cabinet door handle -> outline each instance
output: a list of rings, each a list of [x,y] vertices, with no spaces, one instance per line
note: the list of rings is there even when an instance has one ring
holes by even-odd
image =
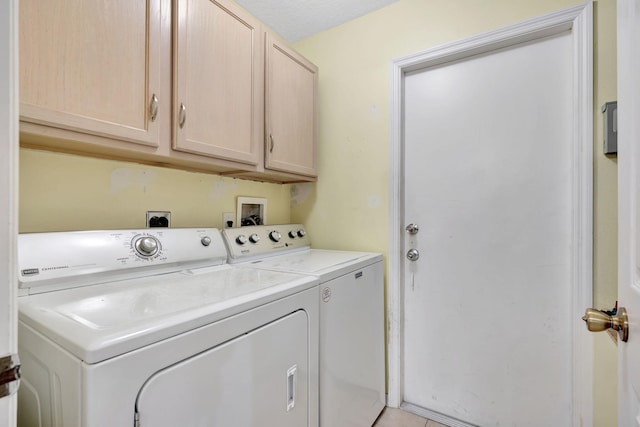
[[[179,127],[182,128],[183,128],[186,120],[186,108],[184,104],[182,103],[180,104],[179,121]]]
[[[270,148],[269,152],[272,153],[274,148],[274,139],[272,135],[272,134],[269,135],[270,141]]]
[[[158,99],[155,93],[152,96],[149,108],[150,118],[153,123],[156,120],[158,111]]]

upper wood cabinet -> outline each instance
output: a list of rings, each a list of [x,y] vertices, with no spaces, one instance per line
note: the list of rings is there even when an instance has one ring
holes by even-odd
[[[262,141],[263,94],[264,90],[263,79],[262,31],[260,22],[230,1],[200,0],[178,0],[174,18],[175,27],[174,36],[174,130],[173,149],[255,165],[259,163],[259,145]]]
[[[20,114],[21,146],[39,148],[202,171],[274,182],[314,181],[317,175],[316,158],[316,104],[317,68],[272,34],[255,18],[231,0],[20,0]]]
[[[161,134],[157,112],[158,102],[169,102],[164,99],[158,99],[160,91],[160,27],[161,23],[160,0],[137,1],[125,0],[93,1],[81,0],[20,0],[20,20],[19,24],[20,46],[20,115],[22,121],[113,138],[153,147],[159,146]]]
[[[270,33],[266,33],[266,55],[265,142],[265,168],[315,177],[317,173],[317,154],[316,121],[318,68],[292,49],[278,37]]]

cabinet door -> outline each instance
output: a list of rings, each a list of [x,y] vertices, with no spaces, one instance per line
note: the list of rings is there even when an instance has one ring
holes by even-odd
[[[125,0],[100,1],[96,0],[20,0],[20,114],[23,121],[125,140],[151,146],[159,146],[159,118],[154,115],[157,102],[169,102],[159,98],[160,70],[159,48],[160,44],[160,0],[137,1]]]
[[[308,329],[307,316],[304,311],[297,311],[287,316],[158,372],[146,381],[137,398],[136,409],[141,425],[159,427],[192,426],[227,427],[251,427],[255,426],[276,427],[297,427],[308,426],[309,384],[308,380],[309,372]]]
[[[266,103],[265,167],[269,169],[312,176],[317,176],[316,117],[317,87],[317,67],[293,50],[272,34],[267,34],[266,53]]]
[[[259,159],[258,145],[262,138],[263,99],[261,33],[259,21],[234,4],[226,0],[179,0],[175,16],[174,71],[174,149],[198,154],[256,165]]]

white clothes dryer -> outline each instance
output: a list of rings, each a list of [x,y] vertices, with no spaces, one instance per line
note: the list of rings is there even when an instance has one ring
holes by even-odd
[[[375,253],[312,249],[310,238],[301,224],[289,225],[251,226],[223,230],[223,236],[229,252],[229,263],[236,265],[246,265],[271,271],[290,272],[318,277],[320,288],[320,426],[325,427],[370,427],[385,406],[385,368],[383,256]]]
[[[181,426],[247,427],[268,426],[318,426],[318,281],[307,276],[228,265],[226,249],[218,229],[151,229],[23,234],[19,235],[19,351],[23,375],[18,399],[19,425],[48,427]]]

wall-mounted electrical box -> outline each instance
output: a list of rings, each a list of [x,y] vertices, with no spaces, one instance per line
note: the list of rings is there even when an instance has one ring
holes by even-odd
[[[267,225],[267,213],[266,209],[267,205],[267,198],[239,197],[237,199],[236,223],[236,227],[258,225]]]
[[[602,107],[604,126],[604,135],[603,148],[604,154],[617,154],[617,101],[605,103]]]

